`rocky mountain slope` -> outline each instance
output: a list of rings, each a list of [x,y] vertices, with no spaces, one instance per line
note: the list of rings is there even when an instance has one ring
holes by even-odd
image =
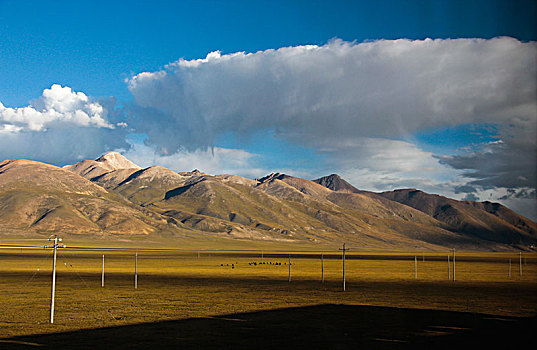
[[[117,169],[130,169],[137,170],[141,168],[130,161],[117,152],[110,152],[94,160],[84,160],[75,164],[62,167],[65,169],[73,172],[90,179]]]
[[[495,203],[463,202],[439,196],[405,190],[381,193],[360,191],[335,174],[312,181],[277,173],[253,180],[234,175],[211,175],[196,171],[178,173],[159,166],[142,169],[118,153],[112,152],[93,161],[87,160],[62,168],[31,161],[3,161],[0,165],[0,228],[6,232],[21,231],[52,232],[56,230],[73,233],[130,235],[134,234],[211,235],[240,239],[294,241],[325,243],[339,243],[345,241],[366,248],[392,248],[417,247],[435,249],[452,246],[473,249],[504,249],[510,246],[526,247],[537,242],[536,224]]]
[[[70,234],[96,234],[101,235],[137,233],[146,235],[152,233],[178,230],[175,226],[169,224],[166,218],[136,205],[70,171],[50,165],[28,160],[7,161],[0,162],[0,232],[58,232]]]
[[[356,188],[342,178],[336,174],[331,174],[331,175],[319,178],[320,179],[312,180],[315,182],[334,191],[342,192],[355,193],[360,193],[361,191]]]

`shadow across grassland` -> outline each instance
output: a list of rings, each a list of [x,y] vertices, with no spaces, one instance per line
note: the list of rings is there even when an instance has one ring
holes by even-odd
[[[489,346],[511,348],[531,343],[537,321],[536,317],[528,318],[502,317],[480,314],[418,309],[409,309],[367,306],[325,304],[321,305],[234,314],[204,318],[194,318],[48,334],[41,334],[0,339],[0,348],[7,349],[39,348],[68,349],[169,349],[300,349],[304,348],[319,349],[439,349],[451,349],[455,346],[482,348]]]

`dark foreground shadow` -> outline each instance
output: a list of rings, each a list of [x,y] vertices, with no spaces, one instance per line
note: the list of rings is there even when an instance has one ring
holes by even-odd
[[[210,318],[195,318],[49,334],[15,337],[0,340],[0,349],[42,348],[69,349],[228,349],[389,349],[452,349],[456,346],[482,348],[512,348],[532,343],[537,326],[537,318],[514,318],[457,312],[365,306],[335,305],[319,305],[306,307],[291,308],[218,316]]]

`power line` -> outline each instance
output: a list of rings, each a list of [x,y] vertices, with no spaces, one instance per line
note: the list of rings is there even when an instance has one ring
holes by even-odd
[[[80,274],[76,268],[69,261],[69,266],[75,273],[80,280],[85,286],[90,293],[91,293],[97,300],[99,296],[95,293],[85,280]],[[119,317],[117,317],[109,310],[111,309],[106,310],[111,318],[115,320],[119,319]],[[73,259],[75,259],[74,253],[73,255],[72,253],[70,254]]]
[[[30,238],[12,239],[6,239],[2,238],[0,241],[49,241],[49,238]]]

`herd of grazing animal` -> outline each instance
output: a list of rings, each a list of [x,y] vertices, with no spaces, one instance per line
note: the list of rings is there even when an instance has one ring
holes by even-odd
[[[282,262],[277,262],[267,261],[257,262],[253,261],[255,262],[248,262],[248,265],[251,266],[272,265],[275,266],[281,266],[282,264]],[[231,267],[233,270],[237,264],[238,266],[238,262],[234,262],[236,263],[227,264],[223,264],[223,263],[219,266],[224,267]],[[287,265],[287,262],[284,262],[283,265]]]

